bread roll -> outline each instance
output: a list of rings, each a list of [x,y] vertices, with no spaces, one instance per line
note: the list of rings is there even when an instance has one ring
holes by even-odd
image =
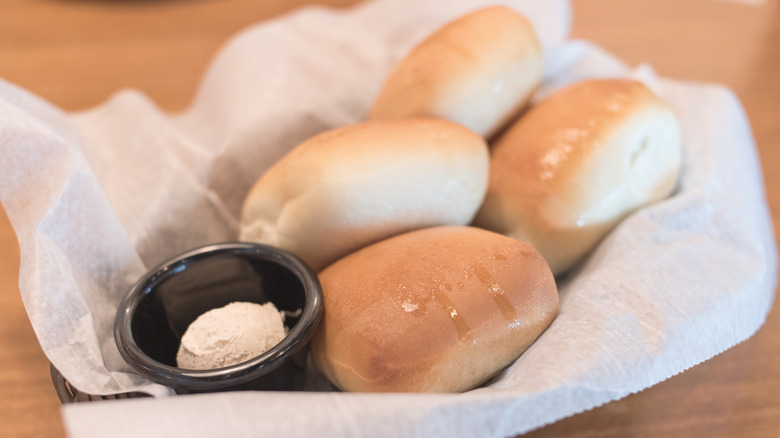
[[[495,233],[472,227],[434,227],[404,234],[369,246],[338,261],[320,273],[324,299],[323,322],[312,340],[311,350],[316,363],[325,376],[342,390],[372,392],[449,392],[464,391],[479,385],[512,363],[546,328],[557,314],[558,298],[555,282],[550,270],[540,254],[528,245]]]
[[[523,16],[506,7],[498,6],[479,10],[447,24],[413,49],[397,66],[386,81],[374,104],[370,114],[371,119],[397,119],[414,116],[428,115],[444,118],[461,124],[487,138],[519,112],[541,81],[543,67],[542,52],[531,23]]]
[[[556,275],[563,273],[595,246],[618,222],[640,207],[666,197],[674,190],[681,165],[681,135],[677,119],[670,107],[641,83],[633,80],[607,79],[582,81],[557,91],[528,111],[493,147],[489,191],[474,224],[528,242],[542,253]]]
[[[401,121],[368,122],[325,132],[302,143],[272,167],[258,180],[245,199],[242,215],[240,240],[269,244],[291,251],[301,257],[316,271],[339,258],[366,245],[402,232],[434,225],[464,225],[472,220],[484,197],[488,179],[488,150],[483,139],[462,126],[444,120],[428,119],[408,119]]]

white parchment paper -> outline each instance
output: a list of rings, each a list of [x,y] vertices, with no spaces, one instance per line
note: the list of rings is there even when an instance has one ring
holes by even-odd
[[[139,92],[124,91],[94,110],[69,115],[11,84],[0,81],[0,197],[19,239],[21,251],[20,293],[45,354],[73,385],[87,393],[104,394],[138,390],[161,396],[171,392],[138,376],[121,360],[111,333],[117,304],[126,291],[145,271],[165,259],[195,246],[236,239],[240,203],[252,183],[276,160],[302,140],[326,129],[361,121],[389,70],[414,44],[447,21],[495,1],[376,0],[346,12],[312,8],[245,30],[225,47],[210,66],[191,109],[179,115],[164,114]],[[517,434],[643,389],[712,357],[749,337],[761,326],[773,300],[776,283],[777,252],[765,200],[760,167],[748,122],[735,95],[722,87],[661,79],[646,65],[633,70],[588,42],[567,41],[571,9],[566,1],[502,1],[532,19],[545,48],[546,78],[535,100],[566,84],[589,77],[636,77],[649,85],[673,106],[681,118],[685,140],[685,163],[678,189],[671,198],[631,215],[573,272],[559,283],[562,310],[550,328],[520,359],[488,386],[460,395],[410,395],[323,393],[229,393],[72,405],[63,411],[70,436],[253,436],[285,433],[289,436],[503,436]]]

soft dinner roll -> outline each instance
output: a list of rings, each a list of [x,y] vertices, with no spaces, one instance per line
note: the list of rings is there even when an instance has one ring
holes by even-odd
[[[571,85],[552,94],[526,113],[495,145],[492,153],[489,192],[474,224],[527,242],[541,252],[556,275],[563,273],[599,242],[619,221],[638,208],[666,197],[674,190],[681,165],[681,135],[677,119],[670,107],[641,83],[633,80],[608,79],[585,81]]]
[[[324,299],[324,321],[312,339],[311,350],[316,363],[325,376],[343,390],[373,392],[448,392],[465,391],[481,384],[512,363],[548,326],[557,314],[558,298],[555,282],[549,267],[539,253],[527,244],[486,230],[470,227],[433,227],[400,235],[369,246],[338,261],[320,273]]]
[[[542,52],[531,23],[523,16],[506,7],[498,6],[479,10],[447,24],[414,48],[390,75],[375,102],[370,114],[370,119],[398,119],[413,116],[429,115],[444,118],[464,125],[487,138],[519,112],[541,81],[543,67]]]
[[[325,132],[302,143],[272,167],[258,180],[245,199],[242,215],[240,240],[270,244],[296,253],[317,270],[345,255],[366,245],[399,233],[423,227],[438,225],[466,225],[472,220],[484,197],[488,179],[488,150],[483,139],[464,127],[444,120],[430,119],[409,119],[401,121],[368,122]]]

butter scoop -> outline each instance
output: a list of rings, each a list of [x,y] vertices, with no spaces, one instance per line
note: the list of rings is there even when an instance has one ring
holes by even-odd
[[[177,363],[180,368],[199,370],[215,369],[244,362],[267,351],[282,340],[286,334],[283,322],[284,316],[270,301],[263,304],[247,302],[233,302],[223,307],[210,310],[199,316],[188,328],[182,338],[180,347],[177,354]]]

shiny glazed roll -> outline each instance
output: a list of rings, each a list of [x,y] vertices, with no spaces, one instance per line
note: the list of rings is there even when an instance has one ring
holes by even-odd
[[[474,224],[528,242],[542,253],[556,275],[563,273],[586,254],[620,221],[636,209],[669,196],[676,184],[682,161],[682,140],[677,118],[670,107],[639,81],[625,79],[599,79],[575,83],[552,94],[530,110],[498,140],[492,151],[489,191]]]
[[[408,119],[400,121],[368,122],[325,132],[300,144],[265,173],[256,183],[245,198],[242,214],[240,240],[273,245],[297,254],[315,270],[319,270],[341,257],[366,245],[397,234],[419,228],[438,225],[464,225],[471,222],[484,197],[488,179],[488,150],[484,140],[466,128],[448,121],[436,119]]]
[[[557,314],[558,294],[552,273],[540,254],[528,245],[495,233],[472,227],[433,227],[400,235],[369,246],[338,261],[320,273],[324,299],[324,320],[312,340],[311,349],[315,362],[326,377],[342,390],[370,392],[449,392],[464,391],[478,386],[515,361],[548,326]]]
[[[531,23],[522,15],[506,7],[495,6],[473,12],[446,25],[415,47],[396,67],[386,81],[371,110],[370,119],[395,119],[425,115],[444,118],[466,126],[484,137],[489,137],[521,110],[541,81],[543,68],[542,51]]]

